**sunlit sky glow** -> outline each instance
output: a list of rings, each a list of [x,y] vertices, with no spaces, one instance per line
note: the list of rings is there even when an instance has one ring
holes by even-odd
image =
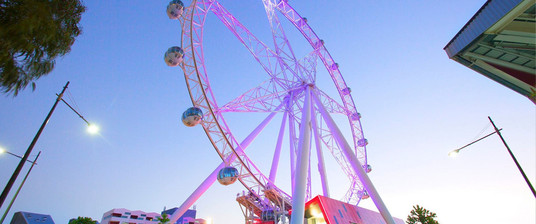
[[[369,140],[368,157],[373,170],[369,175],[392,215],[405,220],[413,205],[418,204],[436,213],[441,224],[488,223],[536,223],[534,198],[498,136],[494,135],[460,151],[456,158],[449,157],[447,153],[493,131],[486,116],[491,116],[531,181],[536,185],[536,112],[534,104],[519,94],[449,59],[442,49],[485,2],[484,0],[423,1],[290,1],[291,5],[308,21],[338,64],[359,111],[365,136]],[[53,72],[37,81],[37,88],[33,93],[29,87],[16,97],[0,96],[0,147],[22,156],[65,83],[71,81],[65,99],[91,123],[99,124],[100,130],[96,136],[86,133],[87,125],[65,105],[59,104],[32,153],[30,161],[42,150],[38,161],[7,218],[17,211],[51,214],[56,223],[67,223],[69,219],[84,215],[100,221],[103,213],[114,208],[159,212],[163,209],[179,206],[221,161],[200,126],[189,128],[182,124],[180,116],[191,104],[181,69],[168,67],[163,61],[163,54],[169,47],[180,44],[180,27],[177,21],[170,21],[164,11],[169,1],[85,1],[87,10],[82,19],[83,33],[76,41],[68,55],[58,60]],[[205,54],[211,81],[216,87],[214,92],[220,102],[226,102],[266,79],[265,73],[245,49],[215,16],[210,15],[205,26]],[[199,219],[211,217],[215,224],[243,223],[243,215],[234,197],[244,189],[238,183],[225,187],[216,183],[196,202]],[[225,1],[221,3],[260,39],[272,47],[269,27],[261,1]],[[275,142],[266,137],[250,145],[248,153],[259,168],[268,173]],[[267,114],[228,114],[231,128],[238,139],[244,138]],[[0,154],[0,183],[6,184],[18,162],[17,157]],[[335,168],[329,176],[337,200],[344,194],[348,185]],[[298,56],[308,52],[302,37],[294,30],[287,32]],[[289,189],[288,160],[282,159],[278,181],[283,189]],[[265,131],[272,134],[278,132],[281,117],[277,116]],[[319,71],[319,85],[332,86],[326,74]],[[369,199],[359,205],[375,210],[374,203]],[[22,173],[15,186],[22,180]]]

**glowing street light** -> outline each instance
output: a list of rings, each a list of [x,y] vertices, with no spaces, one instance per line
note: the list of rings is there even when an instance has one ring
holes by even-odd
[[[536,191],[530,182],[528,178],[512,152],[506,142],[502,136],[500,132],[503,129],[498,129],[495,125],[492,119],[488,116],[488,118],[495,130],[495,131],[487,135],[468,144],[462,147],[452,151],[448,154],[449,156],[454,157],[458,154],[460,150],[483,139],[497,133],[505,146],[509,154],[513,160],[524,179],[531,191],[535,198],[536,198]]]
[[[98,134],[100,129],[97,125],[93,124],[89,124],[87,128],[88,133],[93,134]]]
[[[456,157],[459,153],[461,149],[465,148],[473,144],[490,136],[496,133],[497,133],[502,130],[502,128],[489,134],[474,141],[460,148],[454,150],[448,153],[448,156],[452,157]]]
[[[5,219],[14,202],[27,179],[35,164],[36,166],[37,164],[36,162],[39,157],[41,153],[41,151],[40,151],[33,162],[29,160],[28,161],[32,163],[31,167],[30,168],[25,176],[23,180],[19,186],[15,194],[9,204],[0,220],[0,224],[4,222]]]
[[[0,154],[6,153],[13,156],[17,157],[21,159],[22,159],[24,158],[16,154],[12,153],[8,151],[3,148],[0,147]],[[34,163],[33,161],[27,159],[27,162]]]
[[[448,153],[448,156],[451,157],[457,157],[459,153],[460,149],[455,149],[457,150],[454,150]]]
[[[87,132],[93,135],[93,134],[97,134],[99,131],[100,130],[99,127],[94,124],[90,123],[77,111],[68,103],[65,100],[61,99],[61,101],[65,104],[74,112],[86,123],[88,127],[87,128]],[[59,95],[58,96],[59,98]]]
[[[58,94],[54,104],[53,105],[30,144],[21,160],[12,175],[2,192],[0,196],[0,208],[1,208],[7,196],[24,165],[25,161],[27,161],[29,156],[33,149],[36,143],[54,111],[59,101],[63,102],[81,118],[85,121],[88,126],[92,125],[79,113],[66,102],[62,98],[69,84],[68,81],[63,88],[60,94]],[[92,128],[93,132],[99,129]]]

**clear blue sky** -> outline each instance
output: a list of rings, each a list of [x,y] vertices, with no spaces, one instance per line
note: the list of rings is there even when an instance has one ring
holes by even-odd
[[[418,204],[438,214],[438,220],[443,224],[484,223],[536,223],[535,200],[498,137],[493,136],[465,149],[454,159],[447,157],[447,153],[476,139],[483,128],[488,125],[487,115],[494,119],[531,181],[536,185],[536,112],[534,104],[519,94],[449,59],[442,49],[483,4],[484,0],[441,1],[291,1],[292,6],[305,17],[338,63],[360,113],[365,136],[369,140],[368,151],[373,170],[370,176],[392,215],[405,219],[414,205]],[[198,185],[221,161],[200,127],[186,128],[180,121],[180,114],[191,105],[181,69],[166,67],[162,55],[168,47],[181,44],[179,22],[169,20],[164,12],[168,1],[152,1],[130,0],[104,1],[86,0],[87,11],[82,18],[83,33],[75,43],[69,55],[57,60],[55,71],[39,80],[35,91],[25,90],[18,97],[0,96],[0,146],[19,155],[23,154],[64,84],[71,80],[69,91],[81,112],[88,120],[101,126],[101,136],[91,136],[85,133],[84,123],[65,105],[60,103],[35,148],[32,157],[42,150],[41,157],[8,216],[8,222],[16,210],[50,214],[57,223],[65,223],[71,218],[87,216],[100,221],[103,213],[113,208],[123,208],[153,212],[180,205]],[[266,77],[249,54],[213,15],[207,19],[205,52],[211,73],[211,82],[219,84],[217,99],[230,99],[243,88],[248,90],[247,81],[262,79]],[[243,189],[237,184],[226,187],[216,184],[196,203],[199,217],[212,217],[217,224],[242,223],[243,217],[234,196]],[[245,24],[259,39],[272,44],[261,1],[222,1],[223,5]],[[17,158],[0,154],[0,183],[4,186],[18,162]],[[271,156],[273,147],[264,148],[257,143],[255,152]],[[235,130],[241,137],[250,131],[237,125]],[[270,160],[256,159],[260,167],[268,167]],[[360,205],[369,208],[375,208],[370,199]],[[298,35],[291,40],[304,41]],[[342,196],[343,192],[334,192],[335,196]],[[481,136],[492,131],[489,127]]]

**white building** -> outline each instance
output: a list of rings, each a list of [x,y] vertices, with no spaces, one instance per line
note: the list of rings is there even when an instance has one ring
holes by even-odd
[[[137,210],[133,211],[122,208],[116,208],[104,213],[100,224],[125,224],[123,223],[132,224],[158,224],[158,219],[162,216],[158,213],[152,212],[145,212]]]

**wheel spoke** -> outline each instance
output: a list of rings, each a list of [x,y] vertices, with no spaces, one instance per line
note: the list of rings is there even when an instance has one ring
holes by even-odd
[[[309,161],[310,147],[309,147],[311,135],[311,121],[311,87],[307,86],[305,91],[304,104],[302,114],[302,121],[300,129],[300,135],[298,145],[298,150],[296,165],[296,171],[292,196],[293,200],[292,204],[293,210],[293,217],[296,217],[291,219],[291,224],[302,224],[305,210],[306,184],[308,171]]]
[[[320,141],[321,137],[319,133],[319,126],[317,122],[317,114],[315,110],[314,111],[314,107],[312,104],[312,119],[313,135],[315,140],[316,152],[317,150],[318,169],[322,186],[323,194],[326,197],[330,197],[328,181],[326,173],[322,149],[322,144],[324,143]]]
[[[290,196],[274,185],[286,123],[288,121],[292,188],[292,196],[301,195],[307,199],[311,197],[311,172],[310,155],[312,148],[312,138],[314,134],[322,186],[325,197],[329,195],[322,152],[322,148],[327,148],[350,180],[351,188],[345,195],[347,202],[359,200],[364,191],[361,174],[356,174],[355,164],[367,164],[365,144],[356,144],[364,141],[359,114],[356,109],[353,100],[336,64],[329,54],[323,43],[312,30],[304,19],[283,0],[263,0],[270,24],[275,48],[272,50],[253,35],[216,0],[193,0],[191,5],[184,10],[184,14],[179,19],[182,23],[182,47],[184,51],[184,57],[181,65],[193,105],[202,110],[204,116],[201,124],[214,147],[226,165],[239,169],[239,180],[256,201],[251,201],[257,208],[255,215],[259,216],[258,210],[263,211],[269,209],[278,210],[282,214],[290,209]],[[253,88],[220,107],[218,105],[210,84],[207,72],[203,48],[203,28],[208,12],[214,13],[218,18],[248,50],[269,76],[268,80]],[[247,138],[239,144],[223,117],[227,112],[272,112],[258,127],[267,125],[276,113],[285,112],[278,137],[269,178],[265,176],[244,152],[247,145],[259,134],[261,130],[254,130],[250,135],[252,139]],[[283,14],[302,34],[312,47],[312,51],[298,61],[277,16],[275,10]],[[334,131],[334,124],[321,115],[339,114],[349,119],[353,145],[351,150],[355,150],[356,156],[349,159],[347,142],[344,147],[340,141],[342,134]],[[341,100],[336,100],[315,87],[318,63],[319,59],[326,68],[334,83]],[[302,210],[302,205],[294,206],[294,211]],[[295,128],[301,129],[298,138]],[[313,128],[312,132],[305,133],[307,129]]]
[[[316,71],[318,56],[318,54],[316,50],[314,50],[301,59],[298,64],[299,68],[299,71],[302,71],[302,74],[307,83],[316,83]]]
[[[275,182],[279,161],[283,138],[285,130],[286,119],[287,117],[287,112],[285,112],[282,120],[280,129],[278,135],[278,137],[274,154],[270,171],[269,179],[272,184],[275,184]]]
[[[260,64],[270,77],[272,77],[277,84],[285,88],[291,86],[300,81],[299,76],[293,72],[286,63],[283,63],[285,69],[281,69],[279,63],[283,61],[280,57],[257,38],[218,2],[215,2],[210,9],[237,38],[250,52],[253,56]],[[277,75],[284,71],[290,71],[293,75],[293,77],[286,77],[282,78]]]
[[[249,90],[243,94],[236,98],[232,100],[228,103],[217,109],[217,111],[221,113],[224,112],[272,112],[277,105],[281,104],[285,97],[289,92],[297,90],[298,88],[287,89],[283,89],[279,88],[273,79],[269,79],[258,86],[254,88]]]
[[[297,60],[290,44],[282,27],[279,19],[275,13],[275,9],[279,3],[274,0],[263,0],[264,7],[271,27],[273,40],[274,40],[275,51],[279,57],[279,66],[283,69],[288,65],[294,68],[295,74],[300,75],[300,80],[304,80],[300,73],[300,65]],[[284,70],[283,73],[287,73]]]

